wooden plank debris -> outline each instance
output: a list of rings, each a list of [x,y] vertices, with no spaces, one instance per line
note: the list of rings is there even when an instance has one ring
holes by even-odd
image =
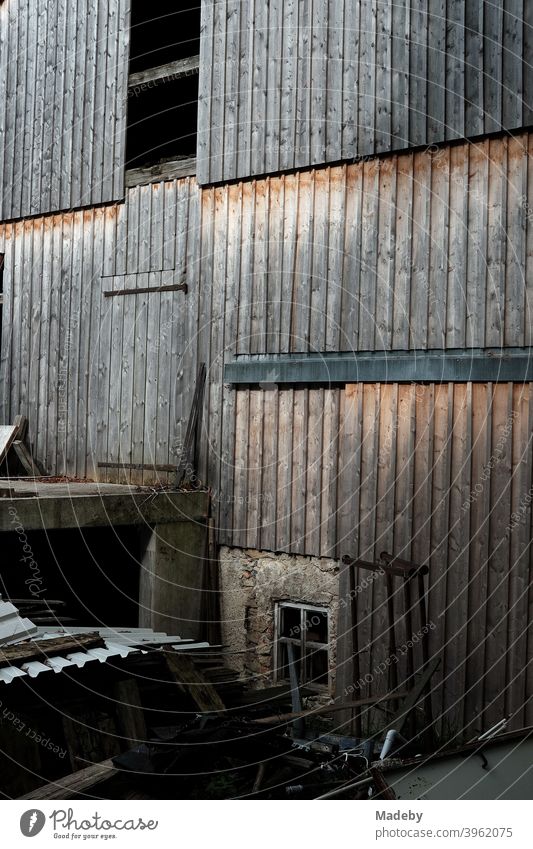
[[[30,800],[70,799],[106,780],[119,772],[110,758],[100,763],[95,764],[53,781],[30,792],[19,798]]]
[[[164,654],[167,665],[180,690],[189,692],[199,709],[204,712],[219,711],[226,711],[225,705],[213,686],[195,666],[192,660],[176,653],[165,651]]]
[[[74,637],[60,637],[48,640],[35,640],[10,646],[5,646],[0,649],[0,667],[11,665],[19,665],[32,660],[57,656],[99,647],[105,647],[105,642],[98,632]]]

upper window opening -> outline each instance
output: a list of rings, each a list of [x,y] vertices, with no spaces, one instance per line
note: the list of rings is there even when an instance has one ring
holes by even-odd
[[[126,163],[128,171],[126,178],[127,185],[194,174],[197,136],[198,85],[200,27],[200,3],[190,0],[180,4],[169,0],[154,0],[150,4],[134,0],[132,7]]]
[[[153,0],[149,2],[133,1],[132,6],[130,46],[130,74],[135,73],[199,54],[200,30],[200,3],[196,0],[186,0],[180,3],[175,0]]]

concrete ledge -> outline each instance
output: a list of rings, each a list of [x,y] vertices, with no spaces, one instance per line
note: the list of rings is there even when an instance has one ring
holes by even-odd
[[[22,526],[25,531],[38,530],[52,530],[68,528],[131,525],[150,525],[187,522],[205,523],[208,512],[208,493],[204,491],[198,492],[179,492],[167,491],[155,493],[149,489],[141,490],[137,487],[126,487],[118,485],[80,484],[44,484],[26,480],[23,487],[16,481],[3,481],[1,488],[13,490],[11,497],[0,498],[0,532],[13,531],[16,524]]]

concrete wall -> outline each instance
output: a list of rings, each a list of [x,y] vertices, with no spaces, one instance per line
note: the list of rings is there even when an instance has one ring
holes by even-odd
[[[228,658],[230,665],[257,687],[269,686],[273,679],[274,606],[277,601],[291,601],[330,608],[330,668],[333,686],[335,666],[336,614],[338,595],[338,564],[333,559],[288,555],[256,550],[222,547],[219,554],[220,564],[222,615],[222,639],[224,644],[231,646],[232,655]]]

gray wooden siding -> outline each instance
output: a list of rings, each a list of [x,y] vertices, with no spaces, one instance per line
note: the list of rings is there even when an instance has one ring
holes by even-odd
[[[0,7],[0,221],[91,205],[121,199],[124,195],[125,131],[129,38],[129,0],[81,0],[74,4],[65,0],[5,0]]]
[[[244,547],[327,556],[350,555],[376,561],[383,550],[429,565],[429,614],[432,654],[442,653],[442,664],[433,681],[446,738],[473,723],[488,729],[507,714],[518,728],[533,720],[533,678],[527,664],[533,572],[531,517],[533,450],[533,384],[436,384],[432,385],[349,385],[344,389],[238,391],[233,490],[222,489],[222,500],[232,500],[227,517],[233,544]],[[362,652],[360,676],[370,675],[387,656],[385,583],[372,580],[356,597]],[[387,676],[373,674],[370,695],[387,693]],[[341,669],[343,686],[354,685],[348,670]],[[368,580],[368,572],[360,571],[359,578]]]
[[[1,225],[0,250],[6,254],[4,319],[0,379],[3,422],[20,412],[28,416],[35,454],[54,472],[113,481],[154,482],[154,472],[99,470],[97,462],[168,463],[183,437],[199,361],[209,364],[201,476],[214,490],[220,543],[321,556],[349,553],[370,559],[386,549],[430,564],[430,618],[435,621],[434,647],[444,644],[444,664],[437,681],[446,680],[445,720],[451,730],[482,714],[485,728],[516,709],[515,722],[533,722],[533,680],[523,661],[531,616],[531,494],[533,394],[531,384],[352,385],[342,389],[316,388],[235,390],[223,384],[223,362],[238,353],[346,349],[531,345],[532,220],[523,194],[533,197],[529,135],[415,155],[203,190],[191,178],[128,190],[126,203]],[[367,623],[369,647],[360,667],[363,675],[379,662],[381,588],[375,585],[358,597],[360,620]],[[190,291],[104,298],[103,291],[183,281]]]
[[[4,421],[19,412],[28,414],[36,452],[51,469],[94,478],[97,462],[168,463],[173,440],[180,440],[178,422],[185,422],[198,361],[208,363],[209,482],[220,492],[245,491],[257,485],[242,464],[233,465],[234,445],[248,444],[247,432],[263,419],[261,397],[223,385],[223,363],[238,355],[300,351],[377,350],[523,346],[532,345],[533,222],[529,198],[533,197],[532,137],[525,133],[513,140],[497,139],[475,146],[461,144],[448,150],[398,155],[389,159],[201,190],[191,178],[129,189],[125,204],[5,224],[0,227],[0,251],[5,251],[5,298],[1,372]],[[178,282],[187,280],[190,291],[104,298],[103,290]],[[300,449],[314,414],[304,390],[297,390],[294,401],[303,416]],[[255,527],[242,502],[237,527]],[[277,442],[256,448],[277,457]]]
[[[532,75],[533,13],[527,0],[420,0],[414,4],[406,0],[332,0],[315,4],[308,0],[211,0],[203,3],[199,112],[198,175],[201,183],[218,182],[362,156],[530,125],[533,121],[533,80]]]

